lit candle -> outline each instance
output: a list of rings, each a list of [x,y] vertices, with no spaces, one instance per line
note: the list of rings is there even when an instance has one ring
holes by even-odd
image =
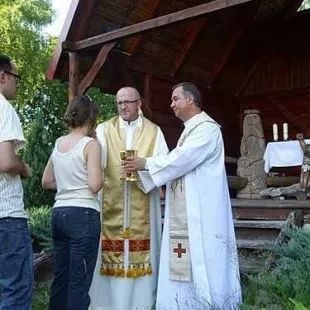
[[[274,123],[273,126],[273,137],[274,141],[277,141],[278,139],[278,127],[276,123]]]
[[[288,140],[288,123],[283,123],[283,138],[284,140]]]

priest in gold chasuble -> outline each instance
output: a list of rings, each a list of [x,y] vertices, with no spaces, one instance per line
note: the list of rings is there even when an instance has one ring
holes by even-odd
[[[137,182],[126,182],[122,180],[123,170],[121,163],[120,152],[124,150],[137,150],[138,156],[149,157],[167,154],[168,150],[163,134],[159,127],[145,118],[139,113],[141,105],[140,95],[136,89],[126,86],[118,91],[116,98],[119,115],[99,125],[96,131],[98,139],[102,147],[104,172],[104,185],[101,197],[102,207],[101,219],[102,223],[102,234],[96,267],[90,292],[91,302],[90,310],[138,310],[153,309],[155,302],[157,287],[161,234],[161,215],[159,189],[157,188],[150,190],[144,187],[139,180],[139,176]]]

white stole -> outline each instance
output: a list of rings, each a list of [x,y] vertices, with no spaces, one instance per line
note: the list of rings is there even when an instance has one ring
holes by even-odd
[[[187,220],[186,203],[185,175],[171,182],[169,207],[170,205],[169,219],[169,276],[170,280],[183,281],[191,281],[191,267],[190,250],[188,230]],[[187,132],[183,132],[178,142],[178,147],[182,146],[185,140],[193,131],[196,128],[206,120],[203,120]]]

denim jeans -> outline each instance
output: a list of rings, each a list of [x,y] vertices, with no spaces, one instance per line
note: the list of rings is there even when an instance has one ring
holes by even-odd
[[[101,227],[100,220],[100,213],[94,209],[79,207],[58,207],[53,209],[52,218],[52,231],[54,254],[54,277],[51,289],[50,300],[50,310],[88,310],[90,299],[88,292],[90,287],[97,258]]]
[[[26,218],[1,218],[0,221],[0,310],[30,310],[33,287],[33,256],[31,238]]]

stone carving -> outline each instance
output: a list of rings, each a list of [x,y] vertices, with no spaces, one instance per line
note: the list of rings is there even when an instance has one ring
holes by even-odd
[[[302,137],[302,140],[301,138],[299,139],[298,139],[304,155],[303,156],[303,162],[301,168],[300,181],[300,185],[301,191],[307,192],[310,186],[310,181],[309,177],[310,173],[310,144],[307,144]]]
[[[282,187],[270,187],[266,188],[261,191],[260,192],[260,196],[263,198],[275,198],[283,196],[294,197],[298,200],[308,199],[306,198],[310,196],[310,193],[301,190],[300,183],[297,183],[290,186]]]
[[[243,133],[240,150],[241,156],[238,161],[237,174],[238,176],[247,178],[248,182],[244,188],[237,193],[237,198],[260,198],[260,191],[267,187],[266,180],[266,174],[264,170],[264,163],[263,156],[265,149],[265,142],[261,119],[260,118],[258,110],[244,110]]]

